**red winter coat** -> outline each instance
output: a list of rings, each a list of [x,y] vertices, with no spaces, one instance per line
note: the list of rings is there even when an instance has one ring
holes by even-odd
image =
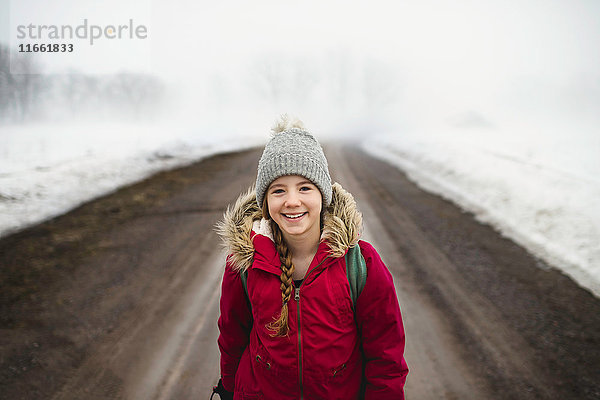
[[[376,251],[369,243],[360,240],[359,244],[367,265],[367,281],[353,309],[344,256],[349,246],[355,244],[362,221],[351,195],[335,183],[333,200],[325,218],[323,238],[302,284],[293,294],[289,302],[289,336],[272,338],[266,326],[281,310],[280,261],[266,220],[259,221],[260,213],[251,192],[240,197],[234,208],[229,210],[219,229],[231,252],[228,258],[222,285],[218,342],[221,353],[221,375],[225,389],[234,392],[234,399],[360,399],[362,382],[365,399],[404,399],[403,389],[408,371],[403,355],[405,340],[402,321],[392,277]],[[247,294],[243,287],[239,272],[248,269]],[[343,225],[338,222],[332,215],[341,217]]]

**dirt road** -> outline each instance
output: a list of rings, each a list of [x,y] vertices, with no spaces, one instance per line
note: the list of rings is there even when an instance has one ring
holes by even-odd
[[[260,152],[256,150],[210,158],[187,168],[166,172],[87,204],[63,216],[0,240],[1,287],[0,318],[0,399],[206,399],[218,377],[217,316],[224,256],[212,228],[228,204],[253,182]],[[408,399],[600,399],[600,301],[489,228],[446,201],[421,191],[396,169],[357,150],[330,146],[326,148],[333,177],[354,194],[365,217],[365,239],[374,243],[394,276],[407,334],[407,360],[411,369],[406,390]]]

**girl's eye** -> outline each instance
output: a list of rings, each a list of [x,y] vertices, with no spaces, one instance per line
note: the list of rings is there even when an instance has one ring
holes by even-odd
[[[276,189],[271,192],[274,194],[276,194],[283,193],[283,189]]]
[[[312,188],[308,186],[304,186],[299,189],[302,191],[308,191],[312,189]]]

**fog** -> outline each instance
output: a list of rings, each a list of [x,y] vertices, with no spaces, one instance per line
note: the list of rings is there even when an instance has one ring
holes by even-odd
[[[424,133],[452,127],[475,128],[495,128],[508,131],[555,129],[595,129],[598,125],[597,109],[600,104],[599,5],[594,2],[531,1],[486,3],[471,1],[372,2],[360,5],[343,2],[306,2],[295,4],[274,2],[254,3],[237,2],[210,6],[181,2],[176,5],[155,5],[153,26],[157,33],[155,47],[161,49],[153,60],[157,71],[182,90],[178,110],[205,122],[234,124],[234,128],[264,130],[277,113],[291,112],[307,120],[308,125],[320,131],[347,134],[350,127],[390,124],[404,130]]]
[[[133,19],[147,26],[149,34],[141,49],[124,40],[110,47],[94,47],[94,55],[78,54],[69,71],[83,74],[142,73],[161,80],[160,108],[150,107],[146,116],[159,117],[181,130],[194,129],[221,132],[245,131],[263,135],[279,113],[288,112],[304,119],[308,126],[321,134],[349,136],[369,130],[397,128],[399,133],[427,134],[466,129],[520,135],[525,131],[543,138],[545,131],[596,132],[599,125],[600,85],[600,4],[594,1],[505,1],[501,2],[445,1],[302,2],[296,3],[269,1],[251,2],[143,1],[131,0],[97,7],[94,1],[73,2],[65,0],[53,3],[29,0],[39,6],[20,11],[24,3],[2,0],[4,10],[12,6],[12,23],[25,13],[29,22],[43,17],[44,23],[79,23],[84,17],[102,23]],[[131,119],[130,109],[117,107],[108,119]],[[128,56],[111,57],[116,47],[128,48]],[[1,37],[6,44],[15,34],[4,30]],[[65,107],[60,98],[43,107]],[[105,51],[105,71],[96,60]],[[53,72],[52,60],[42,67]],[[93,110],[84,114],[95,119]],[[85,55],[92,57],[87,65]],[[66,114],[58,110],[53,115]]]

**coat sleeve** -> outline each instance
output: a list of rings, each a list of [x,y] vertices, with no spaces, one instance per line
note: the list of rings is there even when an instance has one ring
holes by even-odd
[[[361,241],[360,246],[367,265],[367,278],[365,286],[357,300],[356,311],[357,322],[365,358],[365,375],[366,381],[365,400],[404,399],[404,386],[408,372],[408,368],[404,358],[405,336],[401,314],[392,277],[389,271],[374,248],[368,243]]]
[[[235,384],[235,377],[241,357],[249,342],[249,336],[252,325],[252,315],[246,293],[243,287],[239,273],[233,270],[228,258],[223,278],[220,305],[220,316],[218,320],[219,333],[218,344],[221,355],[220,363],[221,371],[221,379],[226,390],[233,392]]]

